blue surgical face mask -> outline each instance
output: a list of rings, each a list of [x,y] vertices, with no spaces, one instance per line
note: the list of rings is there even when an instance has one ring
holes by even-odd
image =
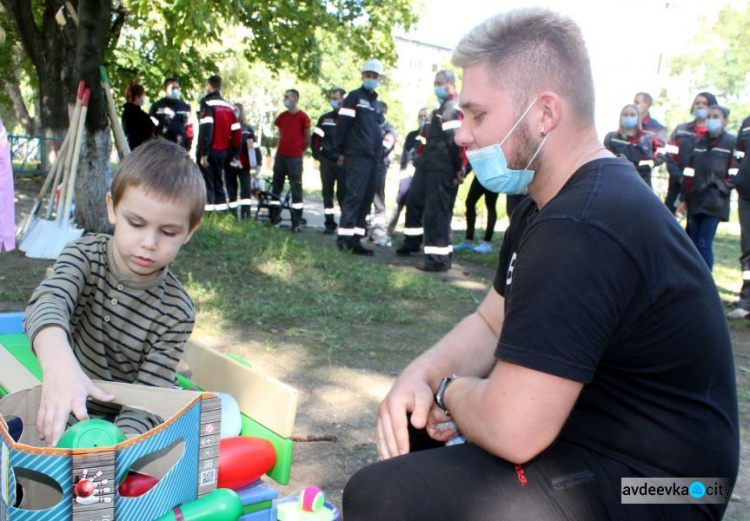
[[[173,99],[180,99],[181,92],[179,88],[173,88],[167,95],[168,98]]]
[[[143,98],[142,97],[139,101],[139,106],[144,106],[145,104],[145,99]]]
[[[478,180],[484,187],[492,192],[510,194],[527,194],[527,188],[533,179],[535,171],[528,169],[541,150],[549,135],[545,136],[523,170],[513,170],[508,167],[507,160],[502,149],[502,145],[513,133],[536,102],[535,98],[500,143],[474,150],[468,150],[466,154]]]
[[[364,89],[368,90],[372,90],[376,89],[379,85],[379,80],[375,79],[368,78],[364,79],[363,84]]]
[[[694,117],[697,119],[705,119],[708,115],[708,109],[704,108],[694,108],[692,112],[693,112]]]
[[[638,123],[638,116],[621,116],[621,124],[623,128],[628,130],[636,128]]]
[[[289,109],[292,107],[292,103],[290,100],[286,99],[284,99],[283,104],[285,107],[285,108]]]
[[[713,119],[706,119],[705,123],[707,130],[711,133],[715,133],[722,129],[723,127],[721,120],[711,118]]]
[[[443,100],[447,97],[447,94],[446,87],[442,85],[440,86],[435,86],[434,88],[434,92],[437,98],[442,101]]]
[[[330,106],[335,110],[339,109],[341,105],[341,102],[336,100],[329,100]]]

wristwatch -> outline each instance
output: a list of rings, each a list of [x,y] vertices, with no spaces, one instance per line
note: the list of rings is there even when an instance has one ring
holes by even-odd
[[[444,399],[445,393],[449,384],[456,379],[460,378],[460,376],[454,374],[452,376],[443,378],[440,383],[437,389],[434,400],[437,406],[448,416],[450,416],[450,412],[445,404]]]

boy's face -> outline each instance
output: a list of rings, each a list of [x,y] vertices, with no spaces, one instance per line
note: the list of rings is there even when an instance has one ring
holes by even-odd
[[[181,246],[189,241],[199,224],[190,229],[189,223],[190,213],[188,206],[179,201],[164,200],[146,192],[142,187],[128,187],[115,208],[111,195],[107,193],[107,205],[109,222],[115,226],[114,237],[114,258],[116,267],[121,273],[140,280],[146,280],[156,277],[177,255]]]

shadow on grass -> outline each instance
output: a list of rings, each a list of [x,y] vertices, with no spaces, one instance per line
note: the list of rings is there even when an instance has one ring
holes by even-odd
[[[311,354],[325,355],[358,367],[369,368],[381,358],[387,358],[391,350],[407,351],[413,359],[413,349],[424,349],[455,325],[456,318],[476,307],[470,293],[425,275],[365,260],[322,245],[298,240],[287,232],[262,227],[252,222],[238,223],[230,216],[211,216],[182,251],[173,266],[176,275],[186,286],[200,313],[247,332],[273,348],[280,348],[291,343],[302,345]]]

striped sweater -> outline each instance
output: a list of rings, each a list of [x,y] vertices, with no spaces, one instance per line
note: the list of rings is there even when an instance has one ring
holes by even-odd
[[[65,330],[75,355],[85,373],[94,379],[154,386],[171,387],[175,384],[175,370],[194,325],[195,309],[189,296],[166,267],[159,276],[147,281],[134,280],[119,273],[115,266],[112,250],[112,236],[101,234],[89,234],[68,244],[58,258],[51,273],[34,292],[26,309],[24,327],[32,345],[35,336],[44,326],[58,326]],[[115,423],[127,434],[139,434],[157,425],[162,420],[141,411],[88,401],[88,409],[92,416],[117,416]]]

